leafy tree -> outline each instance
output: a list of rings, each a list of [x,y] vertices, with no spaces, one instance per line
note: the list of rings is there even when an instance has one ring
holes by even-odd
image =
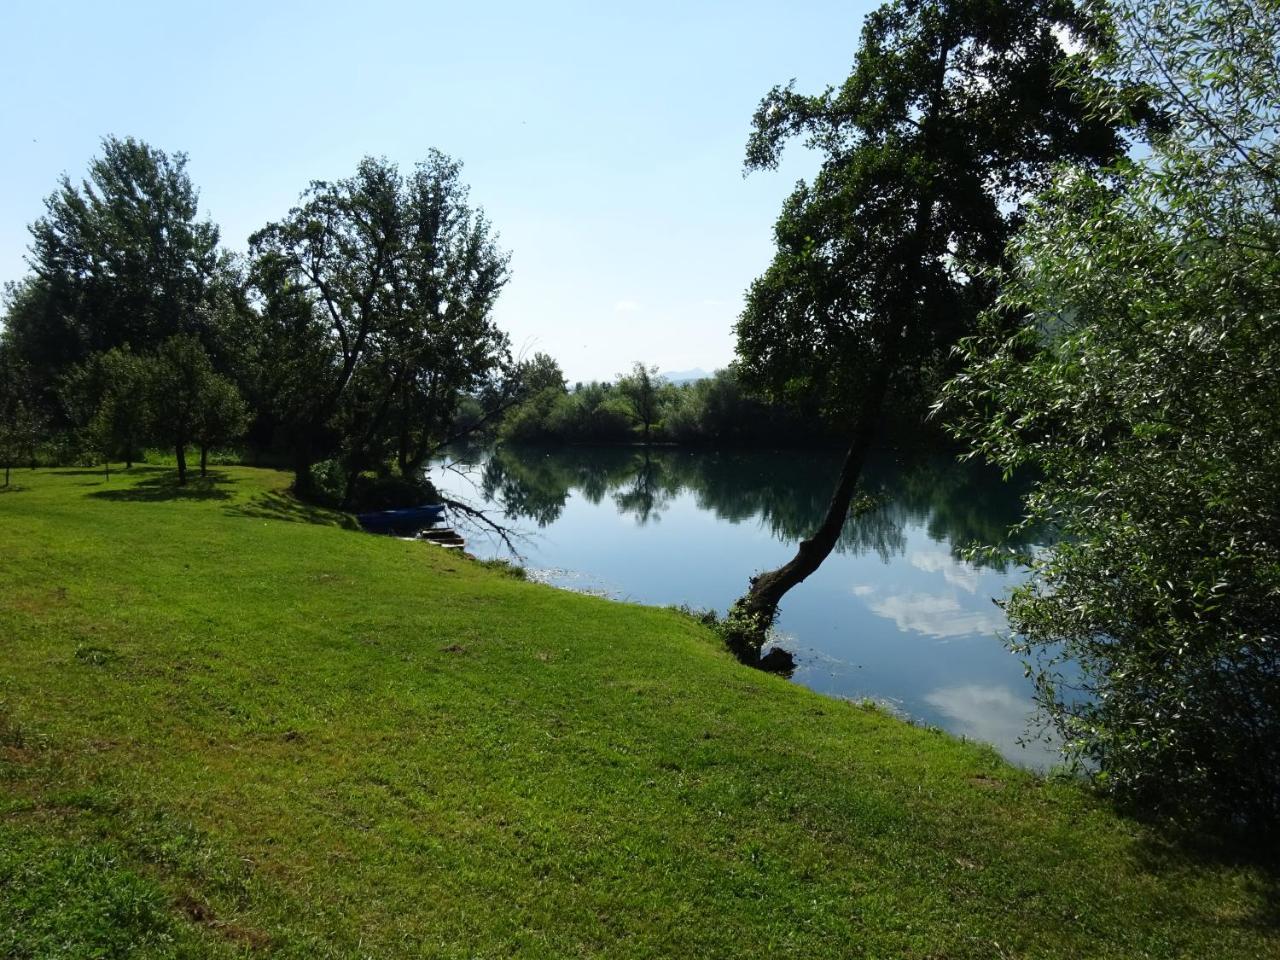
[[[635,362],[630,373],[618,376],[617,389],[628,402],[631,419],[641,427],[645,444],[650,444],[652,430],[661,418],[663,389],[667,382],[659,376],[657,367],[646,367],[642,362]]]
[[[988,331],[962,346],[968,368],[944,394],[960,434],[1005,469],[1030,463],[1043,477],[1028,500],[1029,518],[1057,526],[1057,545],[1030,558],[1034,576],[1006,605],[1024,652],[1038,656],[1038,694],[1071,756],[1087,760],[1107,786],[1146,805],[1179,808],[1274,829],[1280,815],[1280,470],[1280,272],[1280,5],[1252,0],[1121,2],[1112,6],[1122,47],[1095,62],[1087,88],[1099,111],[1124,113],[1127,104],[1107,95],[1107,88],[1141,81],[1175,121],[1143,160],[1123,162],[1103,176],[1072,167],[1044,194],[1013,246],[1005,289]],[[1072,659],[1084,668],[1085,697],[1061,683],[1056,664]]]
[[[200,476],[207,476],[208,453],[211,448],[233,442],[243,436],[248,424],[248,407],[231,381],[223,377],[214,376],[209,379],[199,404],[192,437],[200,449]]]
[[[462,397],[502,374],[508,355],[507,339],[493,322],[492,309],[508,275],[508,261],[483,213],[469,206],[458,163],[434,151],[407,176],[386,160],[364,159],[354,177],[332,183],[316,182],[303,196],[301,205],[251,237],[255,281],[269,329],[281,330],[277,397],[293,442],[298,487],[309,486],[311,464],[324,449],[338,448],[348,477],[348,494],[359,471],[394,458],[403,476],[412,476],[447,435]]]
[[[520,363],[518,372],[521,388],[526,395],[532,395],[547,391],[564,394],[567,385],[562,369],[556,360],[546,353],[536,352],[530,360]]]
[[[149,436],[153,414],[150,392],[155,367],[148,358],[137,356],[126,348],[114,348],[96,358],[92,376],[88,378],[92,383],[95,395],[93,412],[89,420],[88,431],[95,448],[101,452],[104,463],[109,463],[113,456],[122,455],[127,469],[131,467],[135,456]]]
[[[233,385],[215,372],[207,352],[194,336],[180,335],[165,341],[156,353],[152,368],[149,398],[154,433],[158,440],[175,451],[179,485],[187,482],[186,448],[193,442],[202,442],[202,473],[205,465],[204,453],[211,438],[232,439],[238,414],[242,417],[243,411]]]
[[[1064,0],[894,0],[867,17],[853,72],[840,88],[809,97],[777,87],[760,102],[747,151],[748,170],[774,168],[786,140],[801,134],[824,158],[813,183],[801,182],[784,205],[775,229],[777,249],[769,269],[752,285],[737,329],[740,374],[746,383],[776,399],[813,404],[849,437],[848,454],[824,520],[787,565],[758,575],[737,605],[736,622],[753,626],[739,638],[738,653],[752,660],[784,594],[815,571],[839,540],[888,395],[909,399],[955,340],[992,299],[994,287],[981,268],[1001,262],[1005,243],[1021,221],[1021,200],[1045,181],[1053,163],[1065,158],[1088,163],[1113,158],[1122,146],[1110,123],[1088,114],[1078,96],[1054,80],[1069,57],[1060,37],[1086,44],[1106,39],[1098,24]]]
[[[169,155],[138,140],[109,137],[102,142],[102,155],[91,162],[87,179],[77,185],[64,175],[58,189],[46,199],[46,214],[33,224],[29,261],[34,275],[7,290],[6,337],[31,368],[47,400],[51,401],[56,385],[72,366],[86,361],[91,355],[126,345],[145,353],[175,334],[201,332],[213,323],[217,310],[211,296],[224,262],[217,251],[218,229],[208,220],[198,220],[198,194],[187,175],[185,154]]]

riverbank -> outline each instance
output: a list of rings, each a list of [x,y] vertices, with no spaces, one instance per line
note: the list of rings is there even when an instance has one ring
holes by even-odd
[[[441,549],[349,531],[347,517],[293,502],[280,472],[230,467],[177,489],[166,470],[139,468],[105,481],[99,471],[19,471],[0,505],[0,956],[333,956],[1256,957],[1280,952],[1274,874],[1189,853],[1100,804],[1076,783],[1039,780],[980,748],[740,667],[710,631],[671,611],[610,602],[523,582]]]

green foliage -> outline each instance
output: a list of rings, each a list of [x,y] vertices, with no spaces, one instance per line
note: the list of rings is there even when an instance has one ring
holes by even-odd
[[[255,286],[263,302],[263,389],[294,449],[300,488],[310,484],[310,465],[322,455],[333,454],[346,471],[348,500],[357,474],[392,460],[405,477],[418,473],[429,455],[448,438],[462,396],[476,393],[502,375],[508,360],[508,340],[493,322],[492,309],[508,277],[508,258],[483,212],[470,206],[458,163],[435,151],[405,176],[390,161],[365,158],[351,179],[314,183],[287,217],[262,229],[251,238]]]
[[[761,624],[771,623],[785,594],[815,572],[836,545],[889,397],[922,411],[930,399],[918,389],[936,379],[940,360],[993,298],[994,288],[983,270],[1001,262],[1005,243],[1021,221],[1021,204],[1063,157],[1091,163],[1112,159],[1123,146],[1109,118],[1087,114],[1082,103],[1055,80],[1069,60],[1065,41],[1097,38],[1103,33],[1068,0],[892,0],[866,17],[853,72],[841,87],[815,96],[798,96],[791,87],[773,89],[759,105],[747,151],[747,169],[776,168],[784,142],[802,133],[824,159],[811,183],[801,181],[784,204],[775,227],[776,252],[767,271],[752,284],[736,329],[739,372],[749,387],[777,400],[816,408],[848,438],[848,453],[823,520],[785,564],[755,576],[739,604]]]
[[[552,387],[536,392],[506,414],[499,432],[501,438],[511,442],[541,444],[631,443],[643,438],[643,423],[632,394],[640,396],[648,411],[650,440],[668,443],[726,446],[780,446],[829,442],[832,435],[816,416],[759,399],[746,392],[732,369],[718,371],[711,377],[680,385],[660,382],[652,369],[644,371],[650,385],[647,389],[634,373],[620,376],[616,382],[580,384],[570,391]]]
[[[327,460],[316,464],[313,470],[313,487],[308,496],[308,500],[330,507],[342,507],[355,511],[390,509],[439,502],[439,493],[425,476],[405,477],[384,464],[381,470],[363,471],[351,479],[342,463],[336,460]]]
[[[544,352],[536,352],[531,359],[518,363],[515,378],[524,392],[531,395],[546,391],[564,392],[567,384],[561,367],[554,358]]]
[[[249,419],[248,407],[231,381],[215,375],[207,381],[195,420],[192,439],[202,448],[202,459],[209,449],[233,442],[243,435],[248,425]]]
[[[651,442],[654,427],[660,423],[668,383],[659,375],[657,367],[647,367],[637,360],[629,373],[618,375],[615,389],[626,400],[631,420],[641,428],[643,442]]]
[[[876,415],[885,391],[936,362],[994,295],[981,268],[1000,262],[1005,243],[1021,221],[1020,201],[1045,180],[1057,160],[1108,161],[1122,147],[1108,119],[1087,115],[1079,99],[1055,82],[1055,75],[1070,59],[1059,37],[1097,38],[1099,25],[1062,0],[993,3],[983,0],[896,0],[867,15],[853,72],[840,87],[806,97],[788,87],[771,90],[758,107],[745,162],[749,170],[775,168],[785,142],[801,134],[824,158],[812,183],[801,182],[785,203],[775,228],[776,254],[766,273],[753,283],[736,330],[741,374],[745,382],[779,400],[813,405],[845,429]]]
[[[46,214],[31,226],[33,276],[8,291],[5,337],[30,366],[49,404],[57,384],[70,368],[112,348],[131,347],[137,354],[153,350],[163,341],[178,334],[196,334],[211,345],[223,298],[218,289],[227,282],[225,258],[218,252],[218,230],[209,220],[198,220],[198,194],[186,172],[185,154],[169,155],[138,140],[109,137],[102,141],[102,155],[91,161],[87,178],[78,185],[64,175],[57,190],[46,199]]]
[[[152,359],[135,355],[127,348],[113,348],[90,361],[91,375],[69,385],[70,391],[92,389],[94,395],[85,401],[92,411],[85,431],[92,447],[104,461],[122,459],[131,464],[152,434],[152,424],[166,413],[164,408],[157,410],[153,390],[153,382],[157,369]]]
[[[511,561],[501,558],[486,559],[477,561],[478,565],[512,579],[521,580],[528,580],[528,574],[524,567]]]
[[[247,419],[243,402],[231,383],[214,372],[210,358],[201,343],[193,336],[184,335],[171,338],[160,346],[150,364],[149,399],[154,439],[176,452],[179,484],[186,481],[185,448],[192,443],[199,443],[205,450],[214,443],[234,440],[242,431]]]
[[[34,464],[45,421],[39,410],[35,389],[29,371],[12,350],[0,340],[0,465],[4,470],[3,484],[9,486],[11,467],[24,458]]]
[[[1275,626],[1280,622],[1280,316],[1280,70],[1280,6],[1236,0],[1212,4],[1116,2],[1111,9],[1123,48],[1094,64],[1092,74],[1119,85],[1142,82],[1172,123],[1144,159],[1122,164],[1103,177],[1068,168],[1042,196],[1010,251],[1014,265],[988,332],[962,346],[968,370],[949,385],[946,398],[959,432],[984,455],[1009,469],[1030,463],[1043,475],[1027,504],[1031,519],[1055,525],[1060,539],[1034,560],[1034,577],[1007,605],[1025,652],[1039,654],[1039,695],[1071,754],[1095,766],[1107,787],[1142,802],[1272,829],[1280,819],[1280,660]],[[1084,668],[1085,697],[1062,681],[1056,662],[1067,657]],[[1095,85],[1089,92],[1099,112],[1124,113],[1128,104],[1105,97]]]
[[[592,382],[567,393],[553,388],[539,391],[509,412],[503,422],[499,435],[505,440],[528,443],[587,443],[632,442],[636,438],[631,405],[616,389],[613,384]]]

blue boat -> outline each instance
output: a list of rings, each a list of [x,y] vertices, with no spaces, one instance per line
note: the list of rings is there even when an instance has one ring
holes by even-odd
[[[445,508],[443,504],[433,504],[414,507],[357,514],[356,519],[365,530],[372,532],[386,532],[415,531],[443,519]]]

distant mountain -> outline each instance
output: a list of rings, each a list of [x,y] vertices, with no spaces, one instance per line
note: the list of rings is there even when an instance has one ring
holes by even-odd
[[[680,385],[708,378],[713,375],[700,368],[693,368],[693,369],[681,371],[660,371],[661,375],[670,382],[677,385]]]

